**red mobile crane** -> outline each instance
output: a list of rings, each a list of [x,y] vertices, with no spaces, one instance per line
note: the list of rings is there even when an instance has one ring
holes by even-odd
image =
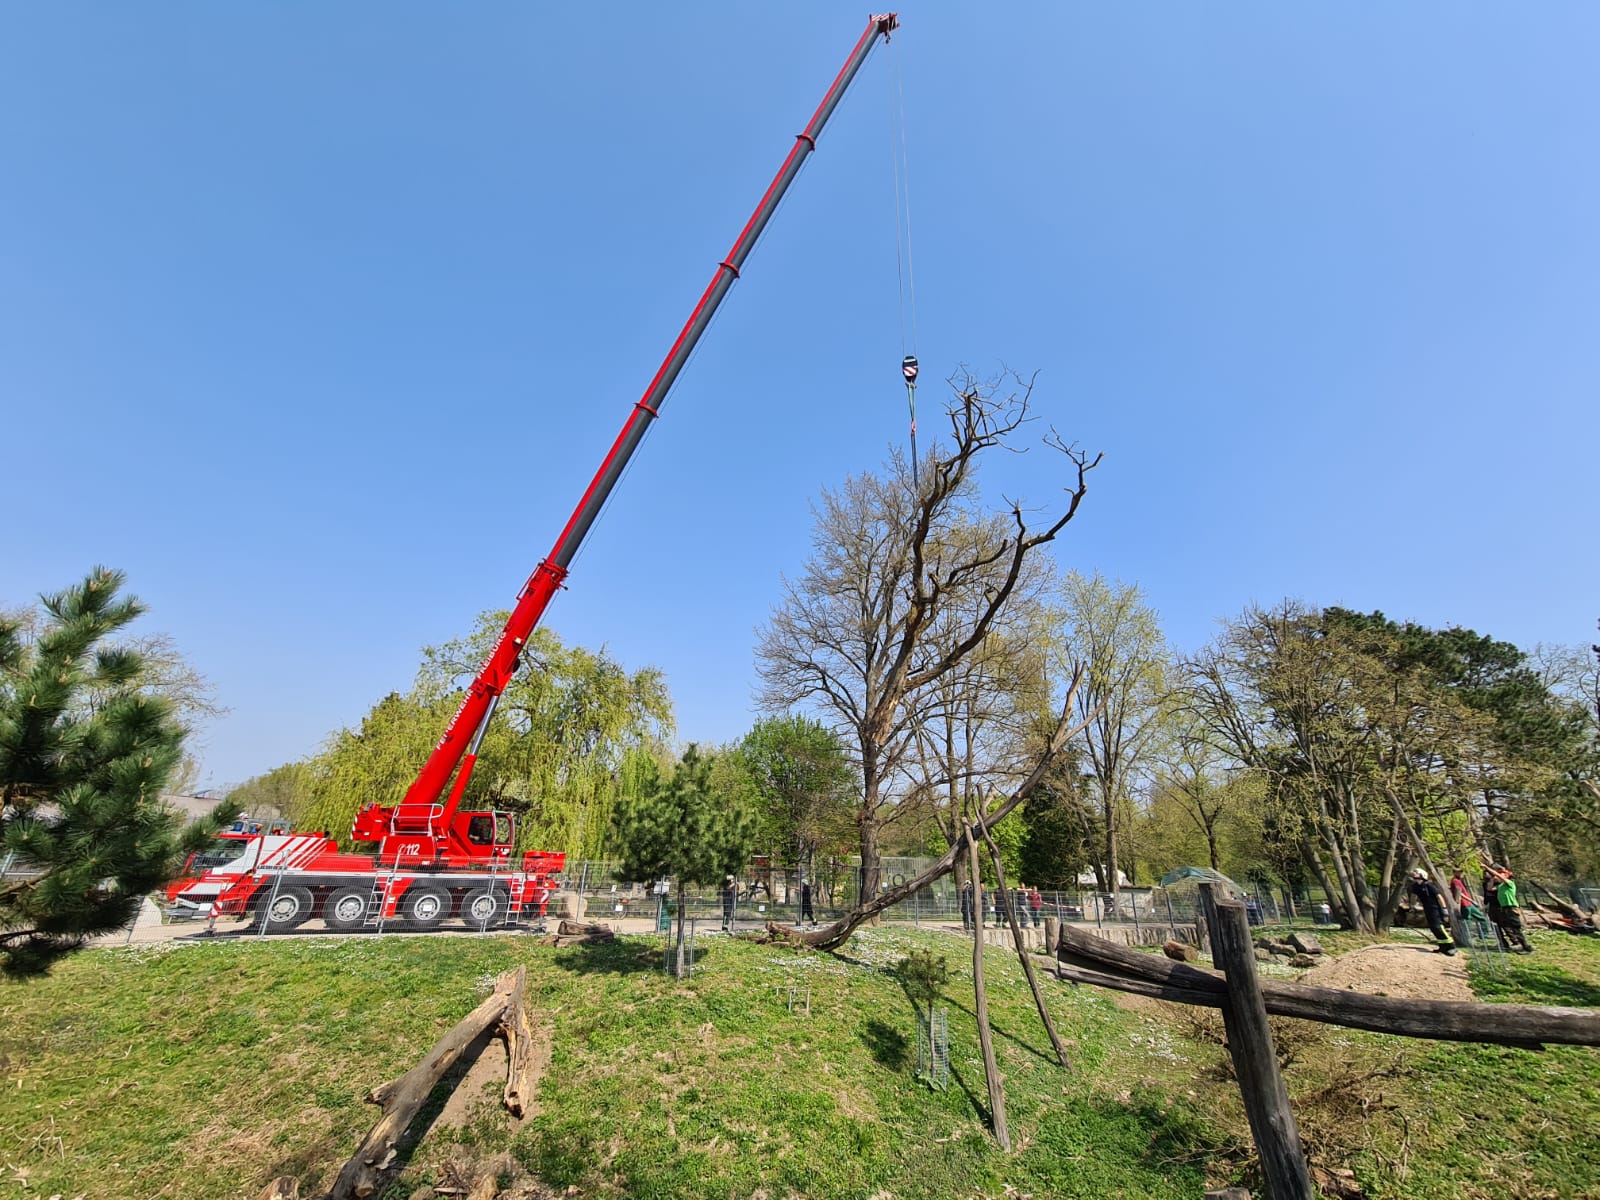
[[[197,908],[208,904],[212,915],[253,911],[269,926],[288,928],[320,913],[333,928],[351,929],[397,916],[418,927],[432,927],[453,914],[474,924],[491,924],[545,905],[551,875],[564,868],[565,854],[529,851],[517,867],[512,864],[513,827],[510,814],[459,810],[482,739],[529,638],[564,579],[579,548],[694,349],[825,126],[880,37],[887,40],[898,24],[896,13],[874,14],[706,289],[642,397],[636,402],[611,448],[550,551],[527,580],[504,629],[423,768],[398,806],[368,804],[357,813],[351,835],[354,841],[379,843],[376,857],[339,852],[335,840],[323,834],[223,834],[221,849],[192,857],[184,876],[166,889],[169,903]]]

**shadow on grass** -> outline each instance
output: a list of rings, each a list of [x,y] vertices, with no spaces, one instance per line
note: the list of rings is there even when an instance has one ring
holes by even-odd
[[[607,943],[570,947],[557,951],[551,960],[555,967],[581,975],[598,974],[633,974],[666,973],[665,965],[675,961],[676,945],[670,942],[663,950],[663,942],[656,940],[625,939]],[[696,970],[715,956],[715,951],[702,940],[697,940],[694,948],[693,965]]]
[[[861,1039],[877,1062],[888,1069],[898,1071],[904,1068],[909,1059],[909,1041],[902,1031],[877,1018],[870,1018],[859,1031]]]
[[[1535,958],[1511,962],[1511,970],[1503,975],[1475,969],[1472,975],[1472,988],[1480,998],[1517,1003],[1543,1004],[1576,1007],[1600,1007],[1600,988],[1576,977],[1554,965],[1538,962]]]

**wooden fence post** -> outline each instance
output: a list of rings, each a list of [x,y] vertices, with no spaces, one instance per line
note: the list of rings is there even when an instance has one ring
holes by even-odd
[[[1246,912],[1242,902],[1215,897],[1211,884],[1201,884],[1202,902],[1210,934],[1214,963],[1225,971],[1227,1000],[1222,1009],[1229,1048],[1260,1160],[1269,1200],[1316,1200],[1283,1080],[1278,1068],[1265,1005],[1260,988]]]

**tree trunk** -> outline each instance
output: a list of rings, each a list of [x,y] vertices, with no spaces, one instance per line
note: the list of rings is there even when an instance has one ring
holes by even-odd
[[[861,864],[859,881],[860,889],[858,904],[864,906],[879,895],[882,872],[878,822],[874,818],[863,820],[860,833]]]
[[[1111,896],[1111,906],[1120,918],[1118,902],[1119,890],[1119,876],[1117,858],[1117,844],[1115,815],[1111,801],[1108,796],[1105,803],[1105,832],[1106,888]]]
[[[1069,1065],[1068,1056],[1051,1018],[1034,971],[1030,955],[1025,945],[1016,910],[1016,902],[1006,906],[1014,944],[1042,1021],[1059,1063],[1064,1067]],[[1007,886],[1000,855],[997,846],[985,830],[978,826],[987,845],[996,874],[998,895],[1007,895]]]
[[[992,1036],[987,1015],[987,1003],[984,976],[984,941],[980,927],[973,946],[975,1012],[991,1110],[992,1125],[995,1136],[1002,1149],[1010,1150],[1005,1110],[1003,1086],[994,1052]],[[968,851],[970,868],[975,878],[980,872],[977,848],[972,825],[967,823],[963,832]]]
[[[885,910],[906,899],[950,872],[969,839],[965,825],[956,842],[923,874],[897,887],[878,892],[871,901],[825,927],[807,931],[773,922],[767,924],[769,934],[820,949],[833,949],[843,944],[856,929]],[[1055,757],[1070,738],[1082,730],[1082,724],[1071,724],[1071,711],[1083,673],[1081,667],[1076,670],[1056,727],[1045,749],[1026,778],[1013,794],[981,822],[986,829],[992,828],[1028,799],[1039,784]]]
[[[1353,929],[1357,928],[1357,919],[1355,914],[1346,910],[1345,904],[1340,897],[1340,892],[1328,875],[1326,866],[1313,844],[1301,838],[1299,848],[1302,863],[1322,888],[1335,912],[1341,915],[1343,928]]]
[[[677,882],[677,890],[678,906],[676,928],[676,956],[674,974],[676,978],[683,979],[685,974],[686,886],[685,881],[680,878]]]
[[[1325,798],[1319,797],[1318,805],[1319,809],[1316,822],[1318,832],[1329,853],[1345,909],[1353,927],[1360,932],[1375,933],[1375,928],[1362,903],[1343,852],[1342,840],[1329,814]]]

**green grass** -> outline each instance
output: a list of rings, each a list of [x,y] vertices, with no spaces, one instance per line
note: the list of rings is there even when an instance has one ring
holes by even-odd
[[[1219,1045],[1169,1006],[1122,1007],[1108,993],[1047,983],[1053,1014],[1074,1059],[1069,1071],[1056,1066],[1014,956],[988,950],[991,1009],[1014,1150],[1002,1153],[988,1134],[986,1094],[971,1006],[970,943],[940,934],[887,929],[864,932],[838,957],[711,938],[693,978],[680,982],[659,972],[659,942],[627,938],[608,946],[556,950],[513,938],[397,937],[195,943],[83,953],[40,982],[0,987],[0,1187],[27,1172],[25,1196],[250,1198],[275,1174],[296,1175],[307,1195],[326,1184],[375,1119],[364,1092],[411,1067],[431,1042],[477,1003],[498,971],[526,962],[534,1016],[552,1035],[537,1114],[517,1128],[497,1111],[498,1085],[484,1092],[464,1127],[434,1129],[411,1151],[390,1195],[403,1198],[465,1160],[491,1160],[594,1197],[1000,1197],[1191,1198],[1218,1182],[1251,1182],[1244,1118]],[[1371,1198],[1600,1197],[1600,1166],[1589,1152],[1600,1111],[1600,1054],[1583,1048],[1532,1052],[1414,1042],[1313,1027],[1288,1076],[1321,1162],[1352,1167]],[[924,945],[948,957],[955,977],[946,988],[953,1068],[951,1087],[938,1093],[915,1079],[915,1013],[891,966]],[[1546,935],[1493,986],[1505,1000],[1574,1004],[1600,984],[1600,945]],[[1406,1073],[1339,1090],[1340,1081],[1389,1062],[1403,1052]],[[811,1014],[788,1010],[789,989],[810,990]]]

